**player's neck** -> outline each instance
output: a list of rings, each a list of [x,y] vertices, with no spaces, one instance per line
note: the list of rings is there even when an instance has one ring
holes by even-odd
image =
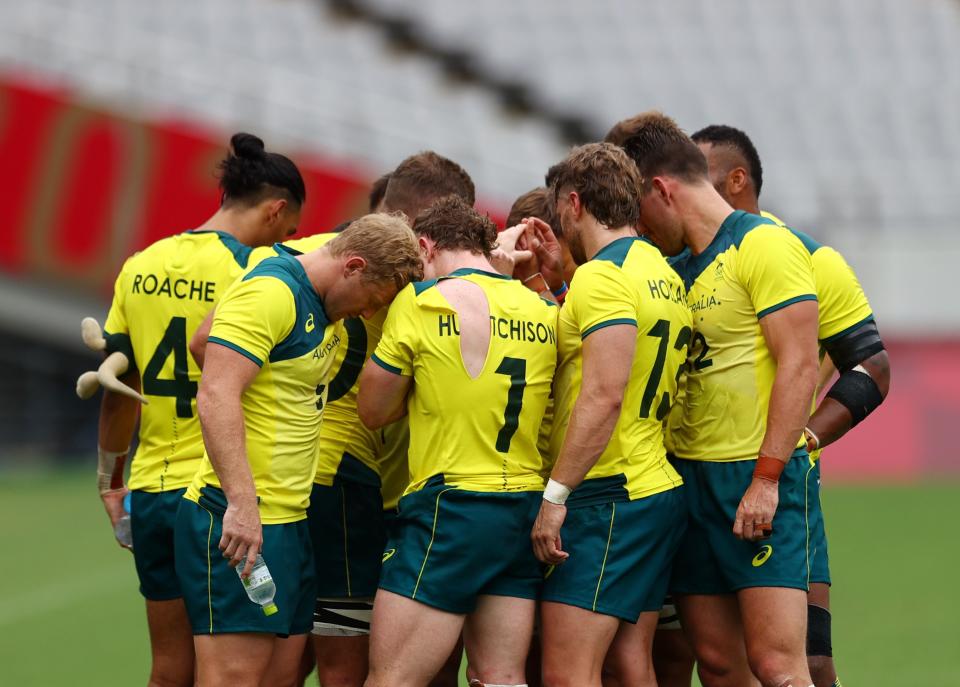
[[[734,210],[709,184],[682,187],[681,193],[685,196],[680,203],[685,243],[695,255],[702,253],[712,242],[723,222]]]
[[[590,223],[581,234],[585,255],[592,257],[612,242],[627,237],[636,237],[637,233],[634,227],[627,225],[615,228],[608,228],[591,217],[585,220]]]
[[[447,275],[459,269],[474,269],[496,273],[495,269],[486,257],[463,250],[455,251],[437,251],[432,258],[433,273],[439,275]]]
[[[218,211],[199,227],[198,231],[215,231],[228,234],[244,245],[253,246],[263,245],[262,230],[251,213],[221,207]]]

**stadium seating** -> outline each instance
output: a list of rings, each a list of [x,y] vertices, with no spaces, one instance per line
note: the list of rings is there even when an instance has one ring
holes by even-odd
[[[459,160],[473,176],[487,204],[504,209],[515,196],[541,181],[547,166],[561,157],[566,147],[544,117],[510,116],[489,89],[450,80],[436,59],[392,49],[377,23],[342,19],[330,7],[348,5],[407,20],[419,34],[466,54],[476,70],[528,86],[540,108],[586,118],[599,137],[615,119],[655,106],[671,114],[689,131],[714,122],[740,125],[755,139],[767,172],[762,204],[789,222],[842,249],[856,269],[889,331],[956,331],[955,308],[941,299],[936,276],[951,271],[960,243],[955,221],[960,214],[960,128],[956,123],[960,97],[960,4],[952,0],[813,0],[803,3],[682,1],[634,4],[615,0],[487,0],[478,3],[437,0],[165,0],[159,3],[118,0],[34,0],[4,3],[0,25],[0,70],[69,85],[84,97],[145,118],[179,117],[224,130],[252,127],[282,149],[312,151],[372,178],[415,150],[430,147]]]

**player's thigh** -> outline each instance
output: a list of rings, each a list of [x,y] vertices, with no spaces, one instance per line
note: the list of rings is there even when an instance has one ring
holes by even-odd
[[[551,687],[564,685],[593,686],[599,685],[603,662],[617,631],[620,621],[617,617],[598,613],[574,606],[555,602],[542,602],[541,607],[541,637],[543,661],[543,684]]]
[[[438,609],[382,589],[376,594],[370,638],[370,672],[366,684],[370,687],[379,687],[427,684],[446,662],[458,641],[464,622],[464,616]]]
[[[525,662],[533,631],[536,602],[530,599],[490,595],[480,595],[477,600],[476,608],[466,619],[463,634],[464,643],[469,664],[475,675],[481,682],[495,684],[524,684]]]
[[[258,687],[263,679],[272,656],[276,635],[256,633],[233,633],[221,634],[195,635],[194,640],[198,664],[197,677],[197,687]]]
[[[146,600],[146,609],[152,656],[152,676],[173,684],[192,684],[194,669],[194,644],[191,626],[187,614],[183,599],[174,599],[165,601],[156,601]]]
[[[692,645],[702,678],[707,677],[715,684],[747,685],[755,684],[747,659],[743,627],[737,597],[733,595],[678,595],[676,600],[684,630]]]
[[[606,656],[604,667],[604,686],[615,684],[621,687],[656,687],[657,683],[654,675],[651,658],[653,638],[656,629],[659,613],[655,611],[641,613],[637,623],[621,622],[615,637]]]
[[[300,683],[301,661],[308,638],[308,634],[297,634],[275,640],[267,668],[261,683],[261,687],[298,687]]]

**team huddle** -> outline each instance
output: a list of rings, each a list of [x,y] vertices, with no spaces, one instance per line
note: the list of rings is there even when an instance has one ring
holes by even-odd
[[[695,667],[704,686],[839,686],[831,654],[827,545],[819,492],[819,453],[882,404],[889,385],[889,363],[865,294],[843,256],[759,209],[762,168],[750,138],[730,126],[710,126],[689,137],[667,116],[651,111],[616,123],[603,142],[579,146],[546,172],[545,184],[517,198],[503,231],[474,209],[474,184],[459,164],[429,151],[413,155],[373,184],[369,213],[326,233],[292,240],[307,193],[296,165],[249,134],[236,134],[221,168],[222,207],[201,226],[157,242],[124,263],[106,323],[98,473],[101,498],[115,527],[129,502],[133,555],[147,609],[154,685],[301,685],[313,668],[324,687],[457,686],[462,653],[471,686],[690,686]],[[273,596],[261,605],[247,591],[272,579]],[[124,485],[124,470],[139,415],[139,442]]]

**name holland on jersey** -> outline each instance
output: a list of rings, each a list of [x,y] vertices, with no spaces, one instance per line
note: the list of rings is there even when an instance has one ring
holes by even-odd
[[[502,339],[535,343],[534,342],[556,344],[556,334],[553,327],[537,322],[504,318],[490,315],[491,335]],[[439,336],[459,336],[460,332],[456,316],[452,314],[438,315],[438,326]]]
[[[181,300],[193,300],[205,302],[214,302],[215,298],[216,282],[179,278],[172,279],[168,276],[161,278],[153,274],[135,274],[131,286],[131,293],[162,296],[163,295]]]

